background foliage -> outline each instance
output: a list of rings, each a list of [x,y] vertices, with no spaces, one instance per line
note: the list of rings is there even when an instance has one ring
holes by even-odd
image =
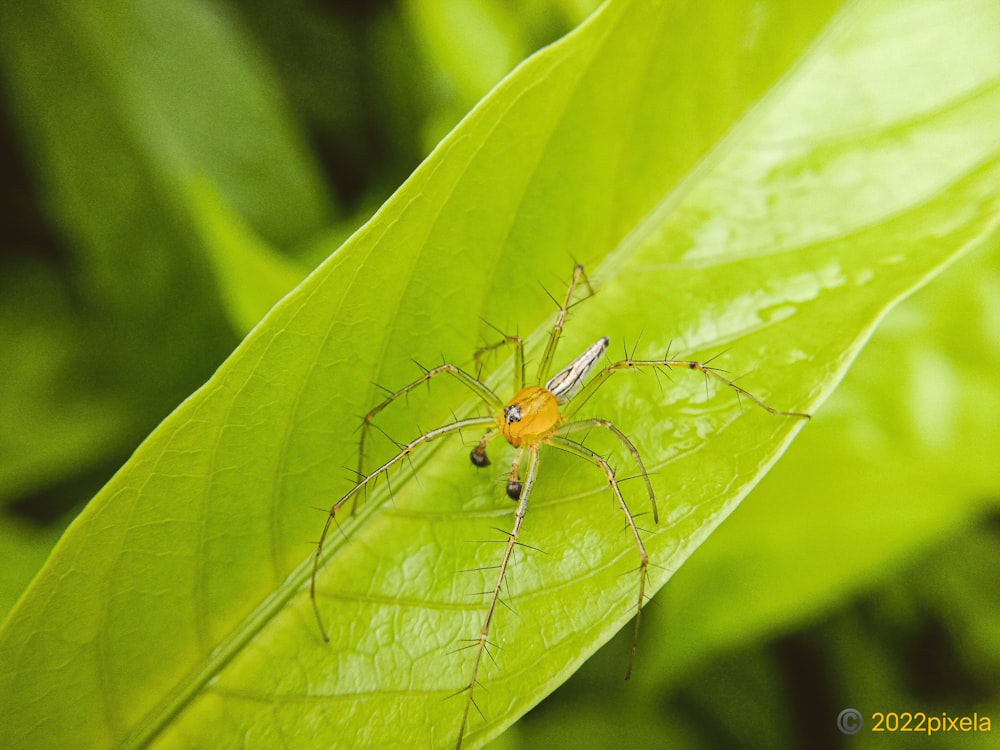
[[[231,7],[188,3],[70,11],[53,3],[5,4],[0,10],[4,95],[5,217],[0,303],[0,346],[9,354],[0,376],[0,497],[4,501],[2,600],[7,611],[39,568],[64,524],[173,406],[199,386],[276,300],[359,226],[488,88],[533,50],[571,29],[590,10],[572,3],[528,2],[509,5],[457,1],[332,7],[261,2]],[[1000,715],[997,575],[997,430],[1000,317],[995,231],[982,244],[890,315],[831,402],[758,489],[683,568],[652,606],[636,680],[626,687],[620,680],[626,643],[613,643],[499,743],[658,746],[673,744],[717,746],[834,745],[846,741],[831,728],[840,707]],[[751,70],[757,90],[729,92],[709,69],[685,70],[677,54],[679,98],[709,110],[760,100],[822,34],[837,4],[797,16],[776,3],[757,6],[756,30],[771,67]],[[545,316],[545,299],[529,288],[490,313],[504,327]],[[996,101],[996,59],[974,47],[967,50],[970,81],[981,75],[972,103]],[[729,10],[700,17],[721,50],[746,39],[740,15]],[[960,210],[927,212],[912,216],[907,232],[945,235],[965,218]],[[707,151],[726,134],[677,113],[688,144]],[[937,151],[963,153],[948,132],[970,138],[963,103],[954,105],[952,126],[937,130]],[[882,65],[907,59],[907,33],[885,29]],[[902,175],[919,185],[921,163],[878,163],[886,184]],[[858,204],[884,207],[894,196],[875,189]],[[877,121],[881,101],[866,101],[858,122]],[[905,122],[895,134],[872,130],[867,137],[914,137]],[[644,321],[647,337],[667,321]],[[74,642],[73,634],[56,631],[46,637]],[[966,747],[966,736],[936,739]],[[480,333],[448,334],[457,344]],[[436,324],[411,313],[419,328]]]

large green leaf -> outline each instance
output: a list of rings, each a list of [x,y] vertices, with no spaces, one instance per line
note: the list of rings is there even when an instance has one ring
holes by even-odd
[[[715,747],[711,738],[726,735],[749,747],[797,746],[829,731],[842,707],[917,706],[926,711],[993,715],[972,691],[956,691],[962,674],[998,698],[991,670],[1000,658],[1000,640],[988,634],[996,621],[983,590],[995,580],[994,566],[978,561],[965,536],[987,537],[989,533],[968,533],[1000,499],[1000,466],[993,458],[1000,436],[1000,385],[996,377],[1000,361],[1000,242],[964,256],[930,285],[892,309],[819,415],[751,494],[670,581],[644,619],[643,648],[631,683],[620,682],[622,636],[612,642],[512,734],[516,747],[571,746],[580,750],[618,745],[644,747]],[[771,675],[767,690],[760,690],[761,676],[746,666],[767,661],[784,635],[800,645],[812,624],[864,597],[892,610],[914,588],[934,592],[909,603],[908,615],[949,624],[952,636],[937,632],[923,645],[957,664],[933,695],[899,694],[901,675],[921,674],[892,661],[892,651],[913,648],[897,618],[885,622],[862,604],[869,626],[859,640],[884,638],[877,659],[841,659],[829,655],[833,649],[851,650],[842,631],[824,626],[814,645],[824,656],[810,677],[810,660],[794,674]],[[952,638],[965,644],[957,657],[947,656]],[[751,719],[764,710],[768,718],[766,731]],[[684,727],[697,716],[695,737]],[[810,685],[806,691],[788,690],[788,684]],[[812,705],[811,716],[802,716],[802,705]],[[810,720],[823,712],[829,717],[820,723]]]
[[[207,384],[161,425],[74,524],[0,633],[2,731],[20,746],[179,744],[398,746],[454,744],[464,703],[455,693],[470,678],[471,654],[456,648],[480,631],[490,571],[462,572],[494,565],[513,511],[502,490],[504,451],[494,451],[495,472],[475,472],[458,439],[431,446],[395,477],[391,504],[383,485],[331,541],[319,585],[320,604],[333,636],[325,645],[315,628],[307,594],[308,556],[327,507],[350,485],[359,415],[380,397],[373,381],[397,388],[418,374],[408,360],[470,362],[470,352],[491,333],[481,318],[526,336],[534,359],[553,315],[538,281],[557,294],[573,257],[585,263],[598,294],[572,311],[560,363],[603,333],[655,355],[673,347],[747,375],[740,384],[784,408],[815,407],[832,388],[886,309],[969,245],[995,232],[999,204],[1000,8],[972,0],[959,10],[945,2],[851,4],[846,11],[729,5],[718,14],[650,3],[612,2],[565,40],[527,61],[474,111],[370,222],[269,314]],[[527,545],[510,574],[508,604],[495,619],[496,665],[488,664],[467,741],[471,747],[495,735],[564,679],[631,616],[636,594],[636,556],[599,471],[568,456],[542,452],[542,470],[522,538]],[[670,381],[620,374],[585,409],[619,423],[642,450],[662,504],[659,527],[645,517],[654,591],[731,510],[779,454],[801,422],[773,417],[680,372]],[[385,414],[381,426],[397,440],[476,408],[454,384],[437,383]],[[643,508],[642,487],[630,482],[629,500]],[[504,367],[490,380],[507,393]]]
[[[672,583],[668,605],[670,638],[664,638],[651,674],[685,674],[681,666],[721,648],[736,646],[814,616],[860,585],[870,586],[978,518],[1000,498],[1000,466],[995,459],[995,447],[1000,441],[1000,389],[996,376],[1000,363],[1000,247],[965,257],[932,285],[893,310],[814,425],[801,437],[754,492],[753,500],[740,508]]]

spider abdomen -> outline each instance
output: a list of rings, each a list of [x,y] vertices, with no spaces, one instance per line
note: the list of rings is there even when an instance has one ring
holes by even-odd
[[[540,442],[552,432],[561,422],[559,404],[555,396],[548,390],[539,386],[528,386],[519,391],[504,408],[503,413],[498,422],[505,439],[514,447]]]

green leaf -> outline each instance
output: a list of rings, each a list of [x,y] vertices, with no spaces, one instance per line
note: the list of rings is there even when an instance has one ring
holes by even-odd
[[[0,729],[19,746],[226,744],[402,747],[454,745],[463,707],[472,656],[458,648],[482,628],[484,596],[512,510],[502,490],[508,452],[493,450],[495,471],[475,472],[460,441],[435,443],[393,478],[393,501],[383,484],[331,540],[317,590],[332,642],[321,642],[309,604],[309,555],[327,507],[351,485],[359,419],[381,396],[373,381],[395,389],[417,376],[410,357],[430,365],[444,357],[471,368],[471,351],[493,335],[482,319],[525,336],[535,362],[554,315],[538,281],[557,296],[575,258],[586,265],[597,294],[572,310],[557,365],[603,334],[657,357],[669,346],[742,375],[741,385],[785,409],[815,407],[836,384],[885,310],[966,248],[994,235],[1000,206],[999,8],[971,0],[958,12],[952,3],[851,3],[845,11],[729,5],[714,18],[701,8],[634,2],[610,2],[576,32],[526,62],[474,110],[376,216],[271,312],[207,383],[161,425],[77,520],[0,632]],[[560,683],[634,614],[637,557],[599,471],[571,457],[543,450],[541,470],[506,597],[490,635],[499,647],[483,674],[466,745],[480,746]],[[803,423],[771,416],[684,372],[669,381],[619,374],[581,412],[614,420],[641,449],[661,501],[660,525],[644,516],[654,592],[747,493]],[[386,433],[399,441],[477,407],[454,383],[436,383],[378,418]],[[510,368],[502,365],[488,380],[507,396]],[[626,482],[634,509],[645,509],[641,486]],[[368,456],[371,464],[394,451],[385,441]]]
[[[7,270],[0,279],[0,350],[9,354],[0,372],[0,503],[4,504],[67,480],[88,466],[100,461],[109,444],[126,439],[135,417],[121,400],[108,392],[89,389],[80,377],[66,378],[67,371],[78,375],[91,351],[87,349],[88,338],[75,323],[73,306],[58,278],[42,263],[31,261]]]
[[[441,75],[456,91],[458,97],[470,105],[476,101],[517,64],[518,60],[531,50],[525,36],[524,25],[512,14],[507,14],[502,7],[479,0],[459,0],[432,4],[407,1],[404,8],[426,55],[434,61],[434,68],[441,71]]]
[[[306,275],[307,270],[278,252],[255,233],[240,218],[221,198],[209,183],[196,181],[188,189],[191,212],[213,266],[223,302],[233,329],[244,335],[255,326],[272,306]]]
[[[1000,366],[1000,318],[995,301],[1000,298],[1000,246],[963,258],[931,285],[893,310],[814,424],[801,436],[743,506],[717,532],[670,586],[668,634],[663,632],[648,674],[684,677],[684,666],[725,648],[737,648],[767,635],[790,628],[835,606],[848,593],[875,584],[921,553],[979,519],[1000,497],[1000,467],[993,457],[1000,438],[1000,392],[995,374]]]
[[[877,659],[824,659],[834,676],[803,697],[788,694],[786,677],[766,691],[746,666],[773,659],[774,642],[789,633],[796,642],[810,637],[821,652],[843,648],[848,636],[813,625],[841,617],[860,596],[884,606],[888,595],[905,596],[908,588],[934,593],[914,600],[924,619],[949,621],[964,649],[958,654],[974,685],[992,685],[988,671],[1000,656],[1000,640],[987,637],[993,623],[983,591],[991,588],[996,572],[972,554],[966,536],[1000,498],[1000,467],[992,457],[999,439],[1000,388],[995,375],[1000,364],[1000,242],[968,254],[890,312],[821,412],[752,493],[670,581],[643,622],[642,650],[631,683],[622,682],[620,637],[557,691],[516,735],[516,747],[545,747],[556,741],[580,750],[618,745],[699,747],[699,737],[686,734],[685,724],[694,705],[703,745],[721,730],[757,746],[796,744],[787,733],[815,733],[816,727],[800,721],[802,697],[836,715],[846,698],[851,705],[921,705],[922,709],[990,713],[966,694],[928,704],[926,695],[900,694],[891,677],[895,670],[910,673],[883,648]],[[756,712],[768,711],[768,729],[784,739],[760,737],[760,727],[737,731]],[[893,646],[907,655],[907,642],[892,634]],[[963,679],[956,673],[948,679],[952,689]],[[915,571],[912,562],[931,557]]]
[[[207,181],[262,236],[285,247],[308,240],[329,218],[329,197],[258,51],[251,50],[221,6],[201,2],[68,4],[48,0],[0,3],[0,72],[13,123],[24,142],[37,193],[61,242],[58,267],[67,277],[50,281],[54,291],[39,289],[39,268],[5,270],[2,291],[6,302],[29,298],[29,336],[20,318],[0,305],[0,342],[14,341],[8,357],[19,361],[0,375],[0,500],[24,491],[43,492],[77,471],[117,462],[175,403],[199,384],[231,344],[192,224],[185,191],[191,179]],[[37,355],[44,337],[51,352]]]
[[[39,529],[28,523],[0,516],[0,547],[4,552],[4,564],[0,573],[0,612],[5,616],[28,586],[32,577],[41,567],[58,537],[58,533],[50,529]]]

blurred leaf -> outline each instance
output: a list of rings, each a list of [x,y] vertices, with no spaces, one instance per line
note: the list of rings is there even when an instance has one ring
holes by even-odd
[[[198,225],[207,254],[213,264],[222,299],[234,330],[243,336],[250,331],[273,305],[303,278],[309,269],[292,261],[275,250],[241,221],[239,216],[226,206],[210,184],[194,183],[189,189],[192,215]]]
[[[429,87],[439,103],[432,111],[434,116],[423,126],[423,140],[430,146],[438,142],[480,98],[530,52],[528,41],[524,36],[524,25],[506,13],[499,5],[481,0],[443,0],[433,3],[410,0],[403,5],[411,28],[431,71],[435,73]]]
[[[448,78],[466,108],[473,104],[530,52],[529,44],[523,37],[523,28],[499,6],[480,0],[447,0],[432,4],[410,1],[405,6],[412,23],[417,30],[425,53]]]
[[[686,743],[691,748],[739,747],[749,750],[834,744],[837,734],[835,718],[843,708],[854,707],[864,715],[864,731],[849,740],[851,748],[884,748],[887,735],[902,747],[924,747],[928,742],[927,730],[894,733],[871,731],[876,722],[875,713],[923,712],[927,717],[995,717],[1000,701],[1000,641],[994,637],[996,629],[982,626],[996,621],[998,602],[993,584],[998,573],[1000,535],[995,524],[965,529],[926,549],[924,558],[913,561],[840,612],[793,635],[776,639],[766,649],[736,652],[703,666],[693,674],[682,698],[658,703],[678,721],[688,720],[698,738]],[[949,748],[994,748],[994,732],[943,731],[930,735],[933,744]],[[759,672],[772,676],[766,686],[752,678]],[[782,735],[780,743],[769,739],[769,733]]]
[[[370,208],[361,221],[345,220],[352,232],[385,200],[426,154],[418,149],[415,125],[426,117],[430,97],[426,89],[428,77],[394,3],[345,4],[341,3],[316,3],[311,0],[256,0],[231,4],[233,13],[238,12],[280,74],[284,92],[309,132],[310,140],[331,184],[347,211]]]
[[[440,0],[434,3],[408,0],[402,4],[408,29],[425,64],[422,79],[417,81],[432,105],[420,129],[427,153],[453,127],[469,109],[533,50],[550,43],[592,12],[598,3],[585,1],[574,7],[560,7],[550,0],[521,0],[500,4],[486,0]]]
[[[126,452],[130,442],[146,432],[168,408],[206,378],[210,368],[231,345],[182,192],[190,178],[207,179],[255,231],[280,246],[307,241],[329,217],[329,199],[265,68],[219,7],[200,2],[69,4],[47,1],[0,3],[0,60],[6,95],[33,166],[41,199],[65,240],[74,307],[68,312],[47,304],[32,325],[53,340],[68,333],[75,356],[19,363],[26,370],[61,364],[46,380],[74,383],[64,396],[65,404],[17,399],[16,406],[27,418],[3,422],[0,444],[65,446],[9,457],[15,464],[1,470],[35,478],[37,492],[63,474],[63,453],[74,452],[78,470]],[[77,414],[99,401],[114,402],[107,415],[94,417],[92,433],[80,441],[52,427],[66,416],[58,408]],[[26,356],[15,317],[0,320],[16,356]],[[20,299],[32,293],[29,287],[7,291]]]
[[[537,280],[556,293],[573,256],[587,265],[598,294],[573,310],[561,362],[604,333],[658,356],[668,345],[703,358],[731,347],[715,364],[749,374],[740,384],[786,409],[817,404],[831,390],[886,309],[964,249],[994,232],[1000,207],[999,46],[993,45],[1000,9],[984,0],[955,13],[953,3],[855,3],[829,20],[816,9],[729,5],[714,18],[700,8],[613,1],[568,38],[528,60],[478,107],[364,228],[277,306],[207,383],[158,428],[72,527],[0,633],[0,728],[21,746],[219,743],[368,746],[453,745],[464,698],[447,699],[470,678],[470,654],[454,648],[480,631],[485,589],[499,554],[489,528],[512,523],[502,484],[510,452],[494,451],[495,473],[475,473],[457,440],[416,455],[417,483],[407,469],[393,477],[394,503],[383,486],[331,542],[318,590],[333,642],[319,640],[307,595],[310,548],[326,507],[352,483],[334,467],[353,465],[358,417],[380,397],[373,381],[397,388],[417,374],[409,361],[467,356],[491,332],[480,317],[526,336],[535,362],[553,316]],[[498,665],[486,668],[467,745],[480,745],[551,691],[632,616],[636,557],[598,471],[569,457],[545,453],[507,603],[494,623]],[[586,412],[615,420],[640,446],[663,504],[660,527],[647,531],[654,591],[714,529],[774,461],[801,423],[770,416],[679,372],[671,382],[623,375],[590,402]],[[436,382],[430,395],[379,416],[386,434],[401,439],[473,409],[462,391]],[[642,489],[630,483],[630,500],[640,509]],[[968,50],[985,50],[970,66]]]
[[[93,273],[142,249],[123,242],[106,245],[102,242],[114,228],[127,232],[126,239],[162,232],[170,211],[183,213],[185,206],[175,202],[187,180],[209,177],[228,201],[269,241],[286,245],[305,240],[328,218],[328,201],[317,173],[301,150],[301,139],[292,126],[267,71],[241,39],[226,26],[228,20],[218,9],[203,3],[114,3],[97,6],[67,6],[45,2],[19,4],[19,10],[7,10],[7,70],[33,148],[42,160],[46,179],[58,180],[59,202],[55,205],[69,233],[77,239]],[[160,218],[122,212],[123,205],[148,210],[140,199],[140,190],[167,211]],[[108,287],[119,288],[122,269],[116,267]],[[124,304],[135,305],[134,297],[127,294]],[[142,219],[142,234],[131,227]],[[146,278],[160,267],[144,268]],[[60,55],[49,54],[54,46],[62,50]],[[68,118],[76,128],[63,127]]]
[[[906,577],[908,587],[914,590],[926,609],[933,612],[953,635],[961,661],[960,668],[973,674],[980,687],[988,691],[994,704],[1000,703],[1000,593],[993,584],[1000,575],[1000,516],[995,513],[984,523],[959,537],[956,542],[943,547],[921,562],[920,568]],[[954,707],[962,710],[975,707],[967,704]]]
[[[39,488],[67,481],[84,467],[98,461],[115,442],[127,437],[133,420],[125,405],[111,395],[90,389],[73,377],[87,357],[80,325],[72,325],[74,307],[61,283],[40,263],[24,263],[0,277],[0,351],[8,354],[0,373],[0,499],[6,504]],[[9,565],[13,553],[8,550],[4,556]]]
[[[52,529],[37,527],[31,524],[0,516],[0,547],[3,551],[4,565],[0,567],[0,616],[5,617],[22,593],[27,589],[29,582],[42,565],[59,536],[58,532]]]

